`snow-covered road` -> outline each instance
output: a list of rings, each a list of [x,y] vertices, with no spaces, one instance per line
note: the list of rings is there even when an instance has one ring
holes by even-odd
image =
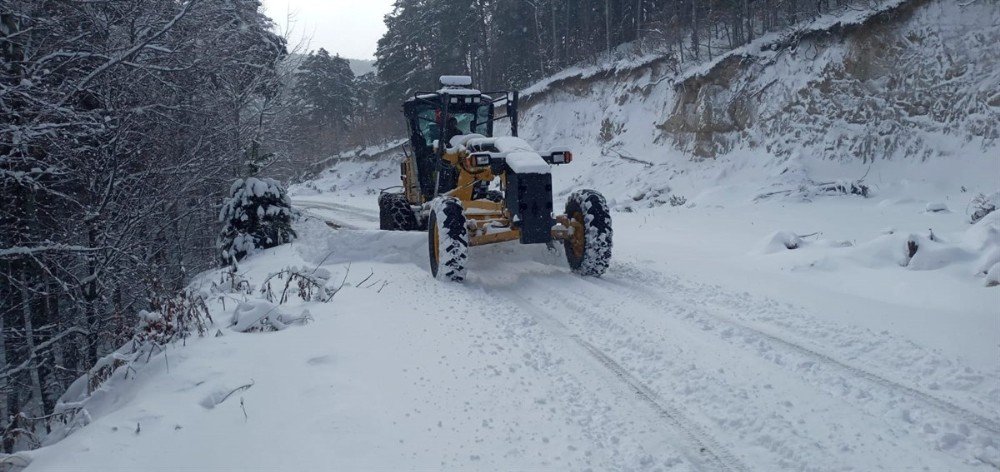
[[[953,470],[969,464],[995,461],[995,442],[1000,435],[994,388],[970,368],[960,368],[929,350],[891,336],[848,324],[826,322],[802,307],[663,274],[647,263],[650,256],[638,233],[619,231],[615,263],[603,279],[578,278],[563,267],[558,251],[512,245],[474,249],[468,284],[454,287],[448,312],[458,298],[508,333],[499,343],[494,337],[487,361],[498,377],[514,374],[520,361],[488,359],[509,346],[530,346],[529,353],[543,352],[553,362],[547,377],[561,381],[552,387],[571,394],[569,405],[577,405],[581,394],[591,402],[584,417],[599,414],[604,421],[585,435],[592,440],[609,434],[630,444],[624,448],[615,447],[603,469],[630,455],[640,461],[624,468],[677,464],[697,470],[846,469],[864,470],[928,467],[932,470]],[[437,282],[420,273],[406,283],[414,294],[434,292]],[[393,234],[392,238],[413,239],[412,249],[422,246],[423,234]],[[365,209],[340,205],[354,219]],[[603,441],[584,446],[567,445],[575,450],[596,448]],[[417,249],[413,264],[422,267],[423,252]],[[435,303],[417,296],[412,302],[417,306]],[[568,423],[580,417],[564,411]],[[507,458],[497,460],[496,466],[509,465]],[[568,461],[564,466],[574,469],[581,464]],[[626,226],[637,218],[623,217]]]
[[[524,470],[991,470],[1000,466],[1000,376],[995,360],[997,330],[989,315],[989,289],[946,274],[844,266],[837,273],[788,271],[851,249],[804,248],[778,264],[744,246],[793,221],[838,236],[837,230],[869,231],[894,214],[859,219],[873,204],[863,200],[817,202],[802,206],[677,209],[615,213],[615,253],[609,272],[603,278],[583,278],[570,273],[560,249],[509,244],[471,248],[468,280],[463,284],[444,283],[429,276],[424,233],[379,232],[374,195],[320,194],[292,197],[307,217],[298,226],[299,240],[245,260],[239,271],[254,288],[253,294],[228,293],[210,304],[223,336],[198,340],[153,356],[132,374],[97,393],[87,406],[94,422],[62,441],[34,452],[30,470]],[[274,333],[241,334],[224,327],[235,302],[257,298],[263,278],[289,266],[329,270],[331,285],[347,282],[329,303],[294,301],[279,308],[292,316],[308,312],[313,322]],[[877,289],[887,275],[904,279],[907,296],[824,283],[830,278],[865,277]],[[924,302],[914,288],[947,289]],[[219,276],[210,272],[194,285],[210,286]],[[252,386],[218,402],[227,393],[249,382]]]
[[[378,229],[378,213],[372,210],[334,202],[329,199],[302,197],[293,198],[293,205],[307,216],[319,219],[323,221],[333,228],[358,229],[365,228]],[[374,221],[375,226],[371,228]]]

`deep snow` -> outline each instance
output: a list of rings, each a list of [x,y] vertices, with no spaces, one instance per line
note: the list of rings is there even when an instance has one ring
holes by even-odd
[[[884,204],[901,198],[830,197],[811,202],[743,202],[719,188],[691,198],[692,208],[666,206],[615,213],[616,253],[608,275],[596,280],[571,275],[560,252],[512,244],[472,249],[467,283],[458,285],[429,278],[425,234],[377,232],[371,188],[383,187],[393,176],[348,187],[334,172],[292,192],[301,207],[326,199],[334,204],[307,212],[332,212],[351,225],[335,231],[315,217],[299,224],[300,240],[252,257],[240,270],[255,287],[267,274],[292,266],[326,269],[333,288],[346,276],[347,284],[329,303],[294,301],[279,308],[292,316],[308,310],[313,321],[278,332],[240,333],[221,325],[222,336],[194,340],[140,364],[131,378],[113,380],[89,408],[94,422],[60,442],[32,453],[31,471],[75,467],[83,470],[232,469],[278,470],[547,469],[572,470],[872,470],[885,469],[978,470],[999,462],[996,289],[983,287],[976,275],[960,270],[912,270],[869,256],[862,248],[823,243],[867,235],[877,242],[880,229],[890,223],[914,231],[932,221],[944,240],[969,228],[961,214],[924,213],[922,203]],[[795,250],[774,253],[763,250],[777,227],[824,233]],[[248,296],[232,293],[212,303],[219,321]],[[338,194],[300,195],[334,182],[342,186]],[[253,383],[219,404],[228,391]],[[219,275],[205,274],[203,288]],[[341,173],[359,164],[343,163]]]
[[[760,148],[738,148],[713,160],[696,161],[657,138],[663,112],[676,93],[665,84],[639,99],[616,102],[623,85],[597,81],[583,95],[553,92],[527,110],[521,135],[539,150],[564,146],[574,151],[574,163],[552,168],[558,208],[573,189],[597,188],[614,207],[615,249],[610,271],[602,278],[581,278],[569,272],[560,249],[509,244],[472,248],[465,284],[440,282],[429,277],[425,234],[377,231],[377,191],[399,184],[396,160],[347,156],[329,161],[331,168],[290,190],[293,203],[304,212],[297,241],[253,256],[240,267],[253,293],[212,289],[220,273],[204,273],[192,286],[208,295],[219,336],[188,340],[119,372],[83,404],[91,422],[57,443],[7,459],[33,462],[27,470],[522,470],[988,470],[1000,468],[1000,287],[986,287],[1000,255],[1000,214],[969,224],[973,198],[998,192],[1000,161],[995,141],[970,143],[952,135],[924,132],[920,142],[941,151],[926,159],[828,160],[806,151],[780,158]],[[345,283],[329,302],[292,300],[275,307],[261,302],[260,286],[269,275],[292,266],[320,274],[332,291]],[[235,313],[241,329],[257,315],[274,312],[297,322],[280,331],[244,333],[227,326]],[[822,183],[858,184],[870,189],[868,198],[823,190]],[[608,141],[597,140],[603,119],[628,125]],[[921,18],[943,11],[954,14],[947,2],[932,2]],[[812,71],[791,71],[805,85]]]

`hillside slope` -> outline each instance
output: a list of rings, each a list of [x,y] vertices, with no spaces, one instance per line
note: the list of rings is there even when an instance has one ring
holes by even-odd
[[[823,159],[922,159],[989,155],[999,137],[1000,99],[996,86],[1000,81],[1000,54],[992,46],[1000,36],[1000,13],[992,2],[954,2],[934,0],[908,0],[870,16],[858,11],[838,17],[821,17],[791,33],[768,35],[706,63],[680,70],[667,58],[636,67],[603,72],[587,71],[528,89],[529,104],[546,113],[530,113],[537,121],[529,120],[525,129],[534,131],[532,136],[545,142],[565,139],[586,145],[599,144],[604,154],[641,152],[634,146],[654,143],[701,158],[718,157],[739,150],[754,150],[781,159],[802,156]],[[570,122],[549,123],[544,116],[555,114]],[[561,135],[561,125],[573,125],[571,134]]]

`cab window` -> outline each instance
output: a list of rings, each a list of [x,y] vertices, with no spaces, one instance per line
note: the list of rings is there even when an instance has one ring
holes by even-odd
[[[478,133],[489,137],[491,128],[490,123],[491,113],[489,104],[485,104],[466,110],[451,110],[450,116],[456,118],[458,128],[463,134]],[[426,145],[430,146],[441,137],[441,129],[436,121],[437,115],[437,110],[433,108],[427,108],[417,112],[417,125]]]

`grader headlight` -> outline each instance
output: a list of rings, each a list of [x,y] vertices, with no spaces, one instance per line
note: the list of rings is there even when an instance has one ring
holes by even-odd
[[[470,153],[465,159],[466,167],[471,168],[480,168],[490,166],[491,160],[491,155],[488,153]]]

